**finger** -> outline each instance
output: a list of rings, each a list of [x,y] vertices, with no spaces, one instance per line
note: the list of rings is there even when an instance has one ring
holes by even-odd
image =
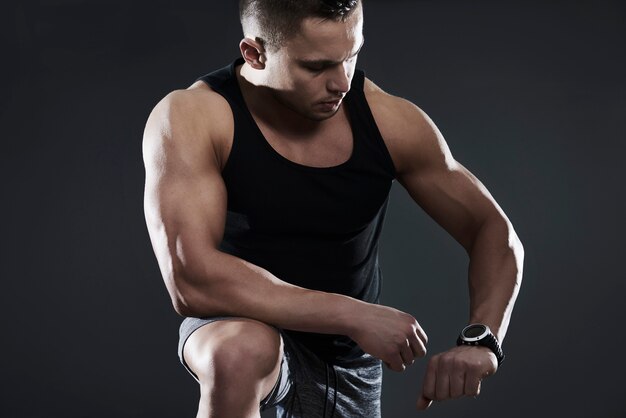
[[[450,398],[450,375],[451,369],[450,364],[450,360],[443,355],[438,364],[436,372],[436,378],[435,395],[434,399],[438,401],[445,400]]]
[[[435,394],[436,381],[437,373],[436,375],[437,368],[437,364],[440,356],[433,356],[428,363],[427,368],[422,386],[422,396],[426,399],[431,400],[435,399]]]
[[[450,376],[450,394],[451,398],[456,399],[464,395],[465,393],[465,379],[466,373],[462,370],[459,371],[458,369],[454,370]]]
[[[405,340],[405,343],[400,346],[400,355],[402,359],[404,365],[407,366],[412,365],[414,362],[414,357],[415,357],[411,348],[408,340]]]
[[[414,357],[424,357],[426,354],[426,348],[423,342],[418,336],[416,332],[414,332],[409,336],[408,341]]]
[[[420,410],[425,410],[429,408],[433,401],[432,400],[427,398],[422,394],[419,398],[417,402],[417,409]]]
[[[423,343],[424,347],[428,342],[428,338],[427,335],[420,325],[417,321],[415,321],[416,329],[417,330],[415,330],[418,337]]]
[[[402,357],[398,353],[393,359],[389,359],[392,361],[384,361],[384,364],[390,369],[394,371],[401,372],[403,372],[406,368],[403,361]]]
[[[474,372],[466,372],[465,383],[464,394],[467,396],[478,396],[480,393],[481,380],[480,375]]]

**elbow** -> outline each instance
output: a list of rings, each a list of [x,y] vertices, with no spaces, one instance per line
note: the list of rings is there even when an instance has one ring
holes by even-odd
[[[179,275],[170,282],[172,286],[168,286],[171,300],[174,309],[177,314],[184,317],[201,317],[218,315],[221,311],[215,298],[210,296],[216,291],[212,285],[205,280],[201,282],[201,285],[194,285],[192,281],[185,277]]]
[[[520,239],[517,234],[512,227],[509,223],[509,226],[508,246],[513,256],[515,265],[516,272],[515,277],[515,283],[518,288],[521,284],[523,274],[523,270],[525,253],[524,247]]]
[[[170,265],[168,273],[163,275],[173,308],[178,315],[185,317],[203,317],[221,314],[224,309],[224,304],[221,300],[223,285],[222,281],[218,279],[221,275],[220,271],[213,266],[219,266],[219,260],[212,258],[210,253],[206,253],[203,262],[193,262],[183,263],[180,259],[176,259]]]
[[[199,315],[197,305],[198,305],[196,293],[199,292],[180,274],[174,274],[168,281],[166,278],[166,286],[174,309],[177,314],[183,317],[198,317]]]
[[[193,298],[189,296],[189,289],[185,291],[179,287],[182,287],[177,285],[174,291],[170,291],[170,296],[172,304],[174,309],[177,314],[183,317],[197,317],[198,313],[192,302]]]
[[[510,249],[511,249],[520,262],[523,262],[524,257],[525,253],[524,247],[519,237],[511,225],[509,224],[508,244]]]
[[[525,252],[524,247],[519,237],[510,221],[504,216],[495,218],[490,222],[485,223],[477,235],[476,242],[480,236],[482,242],[488,242],[493,243],[494,254],[498,254],[508,259],[515,265],[517,281],[521,281]],[[481,249],[484,246],[480,245]]]
[[[196,317],[198,316],[196,312],[185,299],[181,298],[173,298],[172,301],[173,307],[176,313],[182,317]]]
[[[515,257],[521,261],[523,261],[524,255],[524,247],[512,224],[506,216],[502,215],[494,220],[487,229],[488,234],[490,230],[493,234],[492,237],[496,239],[496,241],[502,243],[507,252],[513,253]]]

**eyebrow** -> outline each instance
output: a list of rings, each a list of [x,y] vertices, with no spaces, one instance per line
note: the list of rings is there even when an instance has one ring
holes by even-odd
[[[303,65],[319,66],[326,67],[336,65],[340,63],[342,61],[324,60],[326,59],[320,60],[306,60],[298,59],[297,62]],[[365,40],[363,37],[363,40],[358,50],[353,54],[348,57],[348,59],[358,55],[364,44]]]

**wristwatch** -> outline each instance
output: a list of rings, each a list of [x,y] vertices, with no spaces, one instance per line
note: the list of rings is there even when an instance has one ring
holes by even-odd
[[[483,346],[491,349],[494,353],[497,359],[499,368],[505,357],[497,339],[488,326],[483,324],[475,323],[467,326],[462,330],[457,340],[457,346],[463,345],[476,346]]]

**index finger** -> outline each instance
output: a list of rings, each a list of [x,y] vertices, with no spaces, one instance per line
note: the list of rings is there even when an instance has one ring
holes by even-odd
[[[418,401],[417,405],[418,409],[425,409],[429,407],[435,397],[435,391],[436,387],[438,362],[439,358],[436,354],[430,360],[428,363],[426,372],[423,380],[422,387],[421,395]]]
[[[426,352],[426,345],[428,341],[428,337],[418,322],[414,319],[414,330],[412,334],[409,338],[409,342],[414,353],[416,357],[421,357],[425,356]]]
[[[415,323],[416,327],[416,330],[415,330],[418,337],[423,343],[424,345],[428,343],[428,338],[425,332],[417,321]]]
[[[424,357],[427,351],[424,343],[418,336],[416,332],[414,332],[408,336],[408,341],[411,349],[415,357]]]

